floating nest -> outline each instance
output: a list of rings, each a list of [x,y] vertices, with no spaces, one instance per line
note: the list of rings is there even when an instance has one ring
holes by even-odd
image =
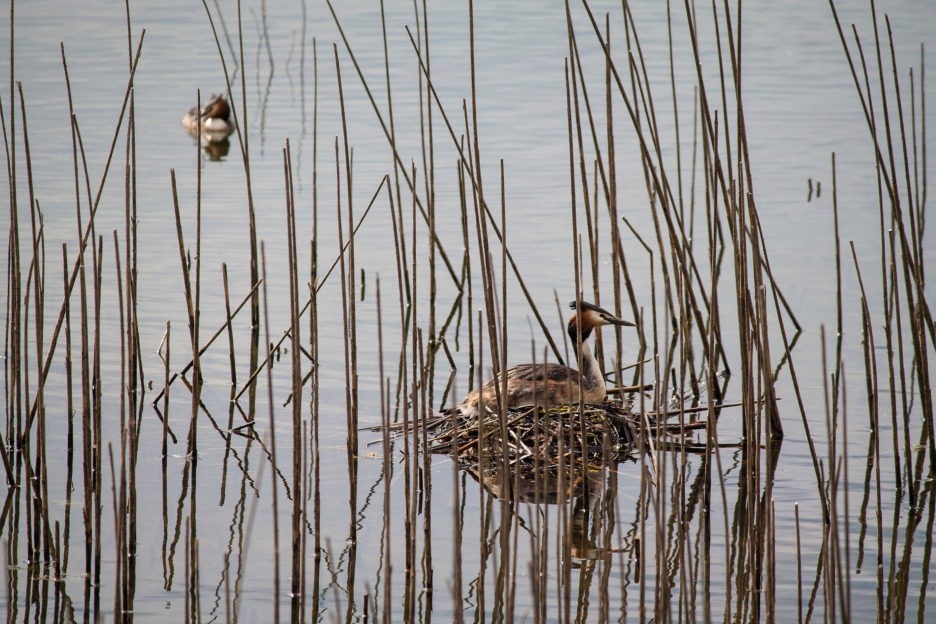
[[[626,404],[609,402],[601,405],[587,405],[580,411],[578,405],[561,406],[549,409],[531,408],[509,410],[503,423],[499,414],[490,413],[468,417],[454,412],[427,423],[427,452],[450,454],[463,464],[506,460],[510,463],[549,465],[614,461],[630,454],[638,438],[635,430],[636,418]]]
[[[570,467],[603,466],[633,457],[643,444],[647,450],[680,448],[694,453],[706,449],[707,421],[696,419],[700,412],[708,411],[708,407],[679,407],[680,400],[672,401],[665,410],[641,413],[632,409],[633,402],[626,401],[607,401],[598,405],[566,405],[547,409],[531,408],[509,409],[503,422],[499,413],[467,416],[453,410],[415,425],[391,425],[385,433],[393,437],[411,433],[415,427],[420,429],[418,437],[422,442],[425,452],[450,455],[465,468],[483,465],[507,465],[518,468],[551,470],[564,465]]]

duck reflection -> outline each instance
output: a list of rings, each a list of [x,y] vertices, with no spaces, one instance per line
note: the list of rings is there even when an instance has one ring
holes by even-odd
[[[203,138],[201,145],[203,153],[212,161],[222,161],[227,157],[230,150],[230,140],[226,137],[220,141],[205,141]]]

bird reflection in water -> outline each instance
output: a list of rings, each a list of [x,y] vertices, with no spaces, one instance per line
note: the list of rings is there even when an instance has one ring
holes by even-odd
[[[201,108],[193,107],[182,117],[182,125],[193,138],[200,140],[201,146],[205,154],[210,160],[217,161],[223,160],[229,154],[230,146],[229,137],[235,130],[231,107],[222,95],[213,95]]]
[[[545,467],[538,472],[509,465],[505,473],[503,463],[495,461],[483,470],[478,464],[468,466],[466,470],[496,498],[514,505],[521,502],[527,505],[512,508],[516,514],[528,505],[534,506],[571,504],[567,535],[572,567],[579,567],[579,562],[609,560],[613,555],[628,550],[621,544],[611,544],[616,526],[614,516],[608,517],[616,507],[618,461],[603,466],[597,465],[566,467],[566,475]]]

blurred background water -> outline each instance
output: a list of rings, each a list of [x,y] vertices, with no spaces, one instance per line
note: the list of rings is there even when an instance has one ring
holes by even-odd
[[[842,239],[853,241],[860,257],[876,263],[879,244],[874,152],[828,5],[806,0],[746,4],[743,13],[743,93],[754,190],[775,277],[805,330],[795,352],[807,410],[815,431],[824,429],[820,327],[835,328],[835,304],[831,154],[836,153]],[[289,324],[283,150],[288,140],[294,168],[300,267],[309,266],[312,231],[313,161],[318,166],[319,262],[327,266],[336,255],[335,148],[342,131],[335,68],[337,49],[353,157],[355,213],[359,216],[393,164],[391,150],[324,3],[253,3],[244,5],[244,67],[236,67],[236,4],[225,2],[209,6],[220,29],[223,16],[222,52],[236,81],[245,78],[253,189],[259,239],[265,242],[270,327],[275,339]],[[556,331],[561,321],[553,311],[554,291],[562,303],[574,297],[564,60],[569,54],[564,6],[478,2],[475,12],[479,136],[487,195],[499,197],[499,161],[504,165],[507,237],[526,285]],[[224,91],[224,75],[205,9],[197,3],[171,1],[130,3],[130,28],[135,43],[146,32],[134,80],[139,230],[140,335],[145,376],[159,391],[163,370],[156,351],[170,320],[178,359],[184,359],[186,318],[169,174],[175,171],[188,240],[193,245],[198,148],[180,125],[180,116],[200,98]],[[0,67],[4,115],[21,115],[11,79],[22,84],[36,200],[41,206],[49,268],[60,265],[60,244],[77,247],[74,185],[63,48],[93,189],[101,178],[126,85],[130,54],[124,6],[99,0],[80,2],[49,1],[16,3],[12,43],[8,16],[0,29],[0,49],[15,51],[15,72],[8,59]],[[242,155],[233,140],[229,152],[202,165],[202,324],[211,331],[225,320],[221,264],[229,269],[233,301],[249,291],[247,204]],[[345,404],[339,279],[325,285],[320,335],[323,498],[329,502],[321,524],[338,570],[348,531]],[[804,544],[816,544],[822,523],[812,468],[788,379],[782,376],[778,386],[786,434],[773,491],[777,517],[779,615],[786,622],[796,614],[794,502],[800,505]],[[395,248],[386,207],[381,203],[356,235],[356,262],[360,272],[361,425],[380,424],[375,287],[380,276],[386,317],[397,321]],[[144,409],[138,488],[141,494],[135,617],[143,621],[179,621],[184,589],[178,581],[167,588],[161,558],[159,424],[148,405]],[[210,424],[203,423],[199,449],[200,565],[205,618],[224,616],[206,597],[222,591],[222,557],[231,536],[232,502],[219,503],[226,445]],[[464,133],[462,102],[470,97],[468,6],[435,2],[427,13],[433,84],[459,136]],[[405,28],[417,21],[409,3],[387,3],[385,15],[399,152],[403,161],[421,163],[418,63]],[[380,110],[387,111],[380,5],[376,1],[337,4],[336,12]],[[258,485],[260,499],[240,598],[243,621],[266,621],[273,598],[269,581],[272,552],[266,475]],[[672,118],[666,12],[658,1],[631,2],[660,118]],[[383,468],[375,456],[360,467],[357,582],[374,584],[379,566]],[[652,232],[639,151],[623,107],[616,103],[619,211],[645,236]],[[434,113],[438,233],[447,250],[462,250],[455,147],[439,115]],[[890,17],[899,67],[918,67],[936,28],[936,14],[926,0],[880,2],[877,11]],[[685,191],[688,195],[694,71],[682,6],[673,6],[673,37]],[[439,523],[434,548],[436,618],[448,620],[450,465],[440,458],[432,497]],[[96,220],[105,242],[105,284],[113,281],[111,230],[124,228],[123,139],[119,140]],[[846,378],[856,398],[863,379],[856,278],[845,269]],[[530,326],[528,305],[508,281],[509,362],[527,361],[532,338],[541,349],[543,338]],[[104,392],[119,392],[120,366],[116,293],[107,290],[104,300]],[[226,348],[206,354],[204,404],[226,419],[230,378]],[[601,94],[605,60],[582,13],[575,9],[583,65],[594,92]],[[478,497],[465,493],[464,569],[476,569]],[[867,418],[855,397],[849,420],[857,475],[865,463]],[[873,37],[869,6],[857,1],[837,3],[844,27],[855,23],[867,45]],[[649,296],[649,266],[634,238],[624,241],[638,298]],[[620,465],[618,502],[629,519],[640,472],[631,464]],[[875,575],[869,566],[853,577],[853,603],[874,605]],[[617,3],[595,2],[595,15],[611,12],[612,48],[623,57],[625,42]],[[701,37],[710,43],[701,71],[714,82],[718,69],[706,7],[699,6]],[[65,419],[63,400],[50,392],[48,419],[54,432]],[[17,134],[18,198],[28,197],[21,134]],[[288,376],[274,377],[274,404],[282,407],[289,393]],[[467,349],[460,344],[456,388],[467,388]],[[275,431],[284,441],[292,430],[287,409],[277,410]],[[181,432],[188,394],[172,394]],[[675,132],[661,137],[665,157],[676,157]],[[314,82],[318,83],[317,154],[313,142]],[[180,474],[186,448],[179,444],[169,468]],[[931,587],[927,569],[912,570],[922,590]],[[441,281],[442,298],[455,296],[453,283]],[[402,518],[402,499],[393,498],[390,513]],[[49,475],[63,498],[65,476]],[[932,79],[925,86],[926,102],[936,101]],[[106,425],[104,437],[113,442],[119,427]],[[932,611],[932,597],[909,610]],[[339,580],[324,595],[344,595]],[[725,535],[714,535],[712,549],[723,548]],[[9,213],[3,210],[0,227],[8,231]],[[64,449],[64,432],[49,434]],[[268,430],[265,414],[258,421],[258,433]],[[601,267],[608,293],[611,269]],[[400,340],[391,326],[386,344]],[[244,470],[255,476],[261,459]],[[391,546],[402,553],[402,533]],[[923,246],[932,266],[933,245]],[[440,388],[448,371],[437,371]],[[46,319],[54,322],[55,302]]]

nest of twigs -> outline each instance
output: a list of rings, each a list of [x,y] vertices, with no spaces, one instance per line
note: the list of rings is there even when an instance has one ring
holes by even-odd
[[[561,406],[549,409],[531,408],[509,410],[503,424],[498,413],[468,416],[455,412],[442,416],[427,424],[427,452],[451,454],[461,462],[470,464],[480,461],[485,454],[488,461],[550,465],[564,461],[568,464],[614,461],[629,454],[637,440],[636,417],[626,404],[608,402],[601,405],[586,405],[581,412],[578,405]]]
[[[727,405],[697,405],[698,394],[672,397],[662,409],[642,413],[633,409],[634,401],[610,400],[598,405],[566,405],[547,409],[530,407],[508,410],[504,419],[497,411],[468,416],[453,409],[433,418],[406,426],[399,424],[374,429],[392,437],[406,434],[418,428],[425,452],[450,455],[464,467],[504,465],[539,473],[555,471],[563,465],[570,468],[600,466],[633,457],[642,444],[646,450],[678,448],[690,452],[700,452],[706,449],[708,422],[697,417],[710,409],[719,410]],[[691,399],[696,405],[686,405]]]

